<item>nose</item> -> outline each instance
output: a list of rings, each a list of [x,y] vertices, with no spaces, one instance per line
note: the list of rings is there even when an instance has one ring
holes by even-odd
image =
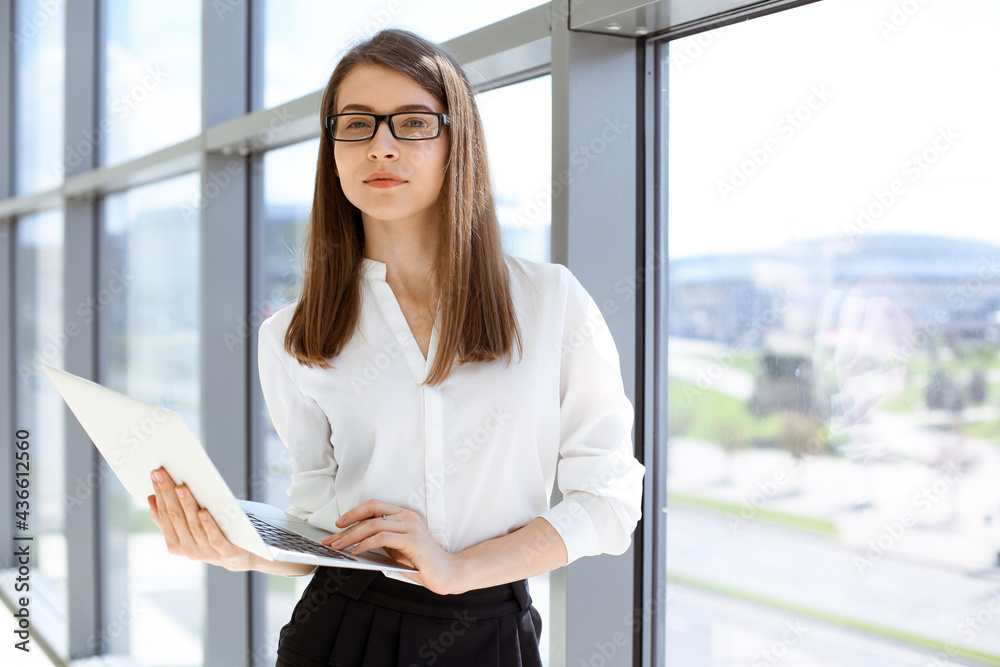
[[[370,141],[368,153],[370,158],[375,160],[384,159],[395,159],[398,155],[398,144],[396,138],[392,135],[387,120],[379,123],[375,134]]]

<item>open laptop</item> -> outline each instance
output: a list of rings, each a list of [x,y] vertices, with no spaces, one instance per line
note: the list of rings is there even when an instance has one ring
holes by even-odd
[[[202,508],[208,509],[225,535],[232,543],[265,559],[314,565],[388,571],[413,572],[377,550],[355,555],[323,545],[319,540],[330,533],[309,524],[271,505],[236,498],[200,444],[177,413],[133,398],[53,367],[43,365],[44,370],[113,471],[130,494],[145,503],[154,492],[150,473],[162,465],[176,484],[186,484]]]

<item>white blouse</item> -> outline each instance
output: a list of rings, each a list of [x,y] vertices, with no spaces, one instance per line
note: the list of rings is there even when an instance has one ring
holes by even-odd
[[[334,522],[346,511],[372,498],[413,509],[424,519],[433,538],[450,554],[504,534],[541,516],[552,525],[564,541],[570,562],[583,556],[625,552],[640,515],[644,467],[634,457],[631,436],[634,409],[624,392],[616,346],[601,314],[590,295],[565,266],[505,256],[523,348],[523,359],[515,346],[510,366],[502,359],[487,363],[455,364],[443,385],[419,387],[434,364],[441,317],[435,323],[425,360],[386,279],[386,264],[364,257],[361,319],[355,335],[327,369],[303,367],[283,349],[284,337],[294,309],[294,303],[273,314],[259,328],[259,370],[262,389],[275,430],[289,450],[292,470],[287,512],[329,532],[340,532]],[[556,476],[564,498],[550,509],[549,501]],[[397,579],[414,583],[403,575],[387,573]]]

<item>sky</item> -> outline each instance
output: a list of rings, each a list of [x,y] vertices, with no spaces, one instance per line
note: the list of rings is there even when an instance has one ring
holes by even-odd
[[[1000,33],[1000,4],[989,0],[826,0],[671,43],[663,108],[669,124],[669,240],[671,257],[761,250],[789,240],[825,237],[848,237],[852,233],[903,232],[938,234],[1000,242],[996,192],[1000,179],[997,151],[1000,140],[1000,53],[995,36]],[[859,218],[859,208],[869,211],[870,218]]]

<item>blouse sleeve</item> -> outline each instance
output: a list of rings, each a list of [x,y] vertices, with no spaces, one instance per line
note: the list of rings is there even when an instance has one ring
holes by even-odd
[[[620,554],[627,549],[641,513],[642,479],[646,468],[634,458],[631,431],[635,411],[624,391],[616,346],[602,315],[588,292],[565,267],[562,272],[569,283],[562,339],[560,385],[560,459],[557,466],[557,481],[564,498],[542,515],[558,532],[566,545],[569,563],[581,557],[603,553]]]
[[[286,512],[317,526],[329,530],[340,514],[335,494],[334,482],[338,467],[331,442],[331,427],[328,418],[315,400],[303,394],[292,378],[287,364],[296,362],[283,348],[284,330],[273,321],[280,315],[280,311],[261,325],[259,334],[258,363],[262,392],[275,430],[287,449],[290,458],[291,480],[287,493],[292,504]]]

